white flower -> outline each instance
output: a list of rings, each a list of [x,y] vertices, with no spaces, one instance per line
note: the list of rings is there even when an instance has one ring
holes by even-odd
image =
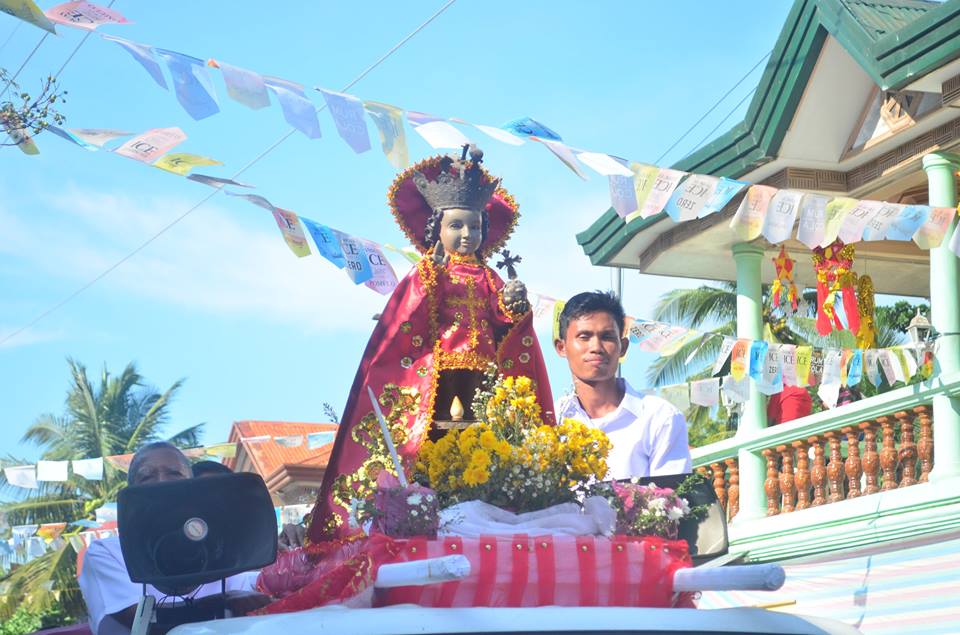
[[[684,514],[689,514],[690,512],[691,511],[687,500],[683,498],[680,498],[679,500]]]
[[[416,517],[414,516],[418,516],[418,511],[414,509],[415,510],[410,510],[410,515]]]
[[[406,498],[406,502],[410,505],[420,505],[422,498],[421,494],[412,494]]]
[[[684,516],[684,512],[681,508],[677,507],[672,507],[666,511],[668,520],[676,521],[680,519]]]

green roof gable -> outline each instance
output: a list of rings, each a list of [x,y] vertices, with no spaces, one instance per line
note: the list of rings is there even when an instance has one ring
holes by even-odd
[[[736,178],[775,158],[788,129],[828,34],[834,37],[875,82],[883,89],[898,89],[960,56],[960,0],[951,0],[941,3],[918,0],[796,0],[788,15],[743,121],[701,149],[671,167],[684,171]],[[611,208],[576,238],[594,265],[605,265],[638,232],[667,216],[663,212],[641,222],[624,223]]]

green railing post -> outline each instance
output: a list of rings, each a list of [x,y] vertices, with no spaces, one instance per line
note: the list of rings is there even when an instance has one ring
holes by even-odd
[[[763,330],[762,319],[761,263],[763,256],[763,248],[747,243],[740,243],[733,246],[732,250],[736,266],[737,282],[737,337],[758,340],[762,339]],[[738,454],[740,478],[740,495],[739,512],[735,519],[749,520],[765,516],[766,505],[764,489],[765,465],[763,456],[742,449]],[[764,396],[751,385],[750,397],[744,406],[737,433],[738,440],[744,440],[766,429],[766,405]]]
[[[948,247],[950,239],[957,226],[957,219],[955,214],[941,246],[930,250],[930,284],[931,322],[936,331],[941,333],[937,355],[937,361],[942,375],[960,370],[960,274],[960,264],[957,257]],[[933,481],[960,476],[960,399],[937,394],[933,399],[934,443],[934,467],[929,478]],[[929,205],[936,207],[955,207],[957,203],[954,174],[960,165],[960,156],[946,153],[927,154],[923,159],[923,166],[928,179]]]

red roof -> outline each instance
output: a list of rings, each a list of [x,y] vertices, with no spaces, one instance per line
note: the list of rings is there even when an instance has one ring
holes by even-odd
[[[332,443],[313,449],[308,448],[306,435],[318,432],[334,432],[339,428],[335,423],[307,423],[272,421],[240,421],[233,424],[228,441],[238,442],[248,456],[256,471],[265,479],[285,465],[300,465],[311,467],[325,468],[332,448]],[[300,445],[293,447],[285,447],[275,442],[274,437],[299,436],[304,437]],[[229,459],[228,465],[233,469],[237,459]]]

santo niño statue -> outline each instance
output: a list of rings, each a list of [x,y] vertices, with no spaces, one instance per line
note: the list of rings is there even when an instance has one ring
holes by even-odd
[[[518,219],[516,202],[481,165],[482,153],[473,146],[458,159],[450,156],[430,157],[398,175],[387,196],[395,219],[423,257],[393,292],[369,340],[346,405],[308,532],[311,542],[345,537],[354,532],[347,521],[351,502],[371,495],[381,470],[394,471],[367,394],[368,385],[378,396],[402,461],[411,463],[424,439],[439,432],[440,422],[458,418],[460,406],[466,422],[484,415],[471,412],[470,404],[484,374],[493,363],[504,376],[528,375],[536,384],[538,397],[547,423],[552,423],[552,397],[542,354],[532,324],[532,314],[524,285],[514,278],[505,283],[484,261],[503,246]]]

